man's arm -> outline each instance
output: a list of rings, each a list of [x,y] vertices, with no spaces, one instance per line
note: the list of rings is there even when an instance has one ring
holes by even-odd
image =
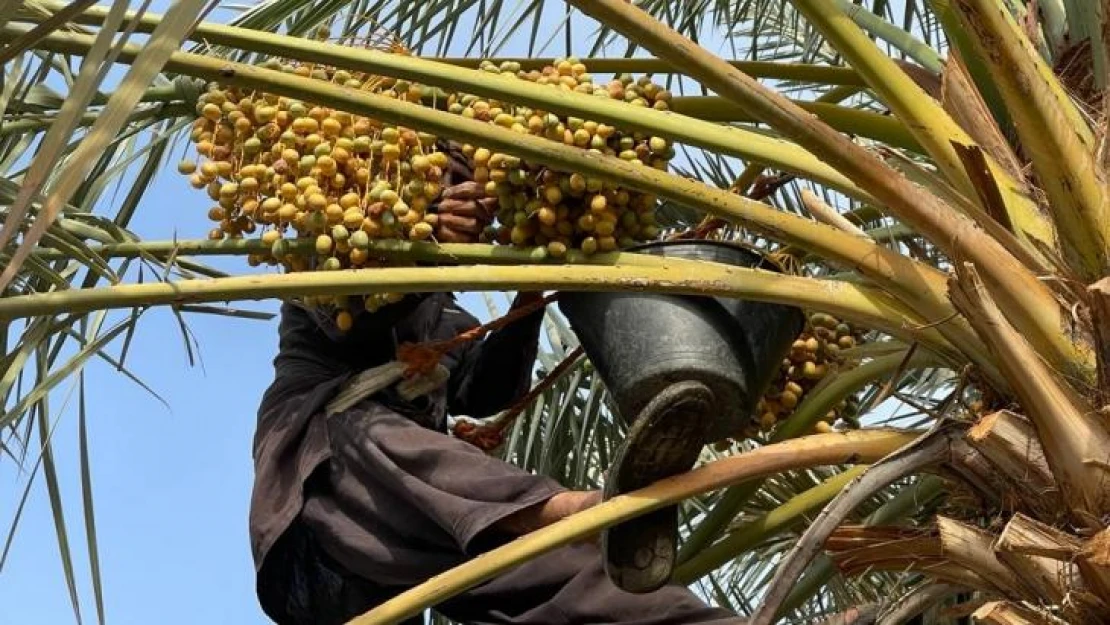
[[[602,491],[569,491],[558,493],[545,501],[519,511],[497,522],[493,527],[512,535],[524,535],[535,531],[599,504],[602,500]]]
[[[543,309],[541,308],[488,335],[482,342],[468,344],[449,355],[459,360],[448,386],[448,408],[451,413],[477,417],[485,417],[507,408],[524,395],[529,389],[538,348],[539,334],[543,318]],[[444,333],[454,336],[474,326],[473,317],[452,303],[444,312]],[[541,298],[542,294],[518,294],[513,303],[512,310]]]

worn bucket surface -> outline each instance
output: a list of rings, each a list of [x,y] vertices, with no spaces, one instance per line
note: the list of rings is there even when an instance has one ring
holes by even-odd
[[[706,443],[736,435],[748,423],[755,407],[806,321],[801,310],[796,307],[724,298],[645,293],[565,292],[560,295],[559,306],[613,396],[623,419],[629,423],[660,390],[677,381],[696,380],[708,386],[716,397],[720,415],[710,429]],[[778,270],[758,253],[734,244],[712,241],[668,241],[647,244],[630,250],[646,254],[717,262],[736,266]]]

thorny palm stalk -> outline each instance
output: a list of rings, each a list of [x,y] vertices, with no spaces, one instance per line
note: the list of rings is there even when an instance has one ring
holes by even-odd
[[[204,22],[185,33],[157,15],[128,15],[126,2],[84,10],[48,2],[0,4],[0,45],[4,75],[0,90],[0,200],[8,221],[3,238],[34,226],[44,234],[32,250],[18,235],[3,250],[6,275],[14,276],[0,307],[10,345],[0,375],[6,410],[0,421],[27,446],[30,422],[48,423],[50,392],[94,356],[122,366],[137,315],[151,304],[207,312],[197,303],[311,293],[444,289],[629,288],[740,296],[828,311],[876,330],[859,368],[831,375],[760,451],[728,460],[743,463],[788,450],[827,407],[861,391],[869,425],[903,406],[915,407],[900,423],[975,422],[962,452],[929,469],[946,478],[950,495],[917,500],[911,478],[878,493],[849,492],[837,500],[865,502],[845,517],[864,526],[837,529],[779,613],[805,616],[904,594],[936,600],[970,589],[993,601],[983,618],[1098,623],[1110,591],[1110,434],[1105,417],[1110,376],[1110,289],[1105,282],[1109,221],[1104,103],[1110,17],[1105,3],[1041,0],[1034,14],[1003,0],[874,0],[868,3],[700,0],[687,2],[600,0],[512,5],[496,0],[321,2],[267,0],[236,17],[237,29]],[[250,253],[252,245],[138,241],[126,228],[200,92],[187,77],[224,81],[359,112],[658,193],[680,231],[708,212],[724,219],[721,233],[794,259],[807,277],[783,277],[617,254],[588,260],[596,267],[553,268],[541,253],[496,251],[479,246],[382,245],[391,258],[467,265],[456,269],[421,268],[224,279],[190,257]],[[234,63],[270,55],[369,71],[667,136],[684,147],[683,178],[642,169],[435,111]],[[688,563],[725,562],[699,585],[713,599],[749,613],[805,513],[826,501],[845,476],[805,469],[688,500]],[[579,487],[594,487],[621,435],[603,387],[590,370],[574,365],[512,428],[505,457]],[[639,59],[598,59],[597,67],[627,65],[665,74],[677,95],[715,91],[713,98],[675,99],[675,114],[654,113],[457,68],[521,42],[518,57],[554,56],[540,36],[550,22],[577,52],[586,32],[597,34],[590,56],[621,54]],[[543,550],[638,512],[614,503],[530,537],[479,574],[473,563],[445,576],[432,594],[419,587],[358,622],[411,613]],[[341,42],[391,29],[414,50],[453,60],[448,64],[299,40],[324,23]],[[105,97],[101,64],[128,63],[149,89]],[[757,188],[762,173],[786,172],[798,178],[757,201],[722,190]],[[550,316],[547,369],[576,343],[560,319]],[[113,180],[127,176],[134,182],[119,210],[106,216],[96,201]],[[77,588],[58,493],[48,482],[71,590]],[[184,34],[199,43],[160,59],[157,46]],[[134,284],[137,265],[158,265],[164,284]],[[76,189],[49,177],[72,167],[91,173]],[[86,529],[96,563],[90,492],[85,491]],[[105,325],[111,307],[136,311],[118,325]],[[707,49],[719,43],[744,62],[727,63]],[[46,435],[41,458],[47,477],[55,473]],[[825,453],[866,439],[815,443]],[[87,61],[79,76],[68,71],[69,54]],[[88,35],[60,27],[74,13]],[[30,183],[45,184],[46,198],[29,196]],[[155,43],[137,48],[138,34],[152,32]],[[66,156],[104,152],[96,163]],[[62,349],[73,338],[81,343],[74,356]],[[931,577],[942,584],[911,592]],[[105,349],[122,340],[120,357]],[[689,497],[703,485],[667,497]]]

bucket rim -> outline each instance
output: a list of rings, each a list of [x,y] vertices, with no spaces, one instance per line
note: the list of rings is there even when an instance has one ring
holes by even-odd
[[[779,273],[786,273],[785,267],[778,262],[770,258],[769,254],[747,243],[735,241],[725,241],[706,239],[670,239],[646,242],[626,248],[622,251],[630,253],[638,253],[642,250],[657,248],[673,247],[681,245],[696,245],[718,247],[745,252],[756,256],[761,263],[754,268],[765,269],[764,265],[768,265],[775,271]]]

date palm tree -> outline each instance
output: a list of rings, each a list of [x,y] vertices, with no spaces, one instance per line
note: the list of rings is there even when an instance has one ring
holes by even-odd
[[[653,509],[683,501],[683,543],[676,578],[761,623],[868,614],[896,624],[944,606],[987,623],[1107,623],[1110,598],[1110,198],[1106,136],[1110,6],[1105,0],[745,0],[506,2],[499,0],[262,1],[223,21],[205,1],[178,0],[162,15],[114,3],[0,0],[0,207],[3,211],[0,314],[7,347],[0,371],[6,455],[41,468],[59,521],[62,508],[49,440],[51,391],[94,358],[125,368],[129,338],[145,310],[164,305],[178,314],[251,314],[216,303],[293,296],[436,290],[638,290],[732,297],[790,304],[868,329],[865,341],[806,394],[785,419],[704,453],[704,466],[534,533],[397,597],[355,621],[384,624],[417,613],[526,559]],[[791,268],[784,274],[618,252],[554,259],[536,250],[428,243],[379,242],[375,250],[402,262],[391,268],[275,275],[216,271],[203,258],[255,254],[264,248],[251,241],[141,240],[127,228],[136,212],[154,206],[146,192],[191,124],[206,83],[257,90],[377,118],[659,196],[666,236],[708,236],[756,246]],[[595,487],[623,433],[607,393],[562,320],[552,312],[538,385],[529,405],[498,421],[504,458],[579,487]],[[274,57],[408,80],[451,93],[473,94],[659,136],[680,148],[669,173],[426,107],[269,69],[264,60]],[[651,73],[675,94],[666,112],[502,78],[478,67],[481,59],[540,67],[556,55],[577,54],[594,74]],[[839,431],[812,433],[827,412],[852,399]],[[405,54],[360,44],[384,32],[398,36]],[[76,595],[63,521],[58,536],[75,605]],[[82,445],[84,504],[91,507],[87,457]]]

